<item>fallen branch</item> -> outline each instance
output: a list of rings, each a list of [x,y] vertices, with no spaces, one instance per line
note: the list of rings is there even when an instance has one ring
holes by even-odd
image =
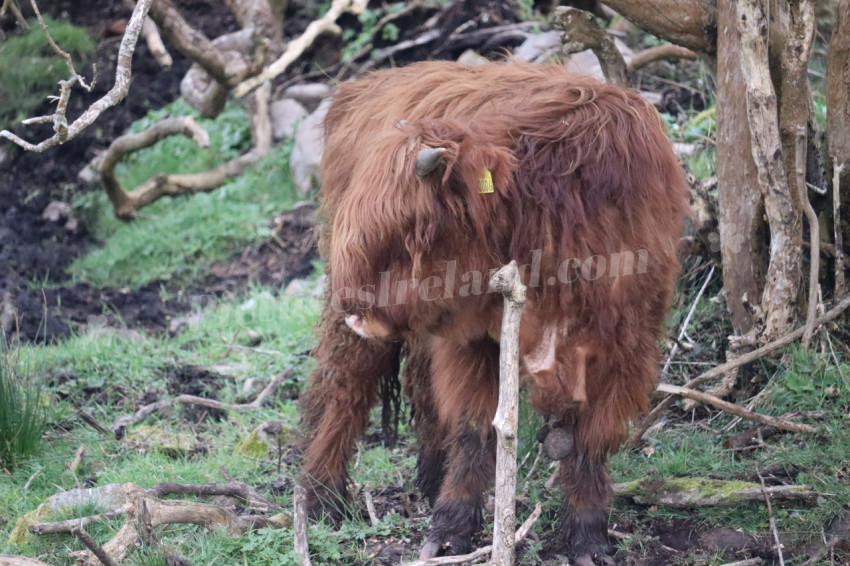
[[[739,367],[755,361],[767,354],[792,343],[803,335],[805,329],[801,327],[785,336],[762,347],[742,355],[733,360],[717,366],[707,371],[686,383],[683,388],[691,389],[705,382],[718,377]],[[676,399],[672,396],[668,396],[660,402],[656,406],[641,422],[635,429],[625,444],[625,449],[630,449],[638,444],[646,432],[660,415],[667,411]],[[843,298],[836,306],[822,316],[816,319],[816,325],[822,325],[833,320],[842,314],[850,305],[850,295]]]
[[[143,406],[133,415],[126,415],[118,418],[113,422],[112,431],[118,439],[122,438],[126,427],[140,423],[149,415],[176,404],[193,404],[215,409],[232,410],[253,410],[259,408],[263,401],[286,379],[292,376],[296,372],[292,367],[274,377],[270,382],[257,396],[252,402],[244,404],[231,404],[212,399],[208,399],[191,395],[180,395],[171,399],[160,401]]]
[[[494,566],[513,566],[515,557],[516,489],[517,463],[517,440],[519,405],[519,332],[522,313],[526,298],[526,288],[521,281],[516,262],[512,261],[494,274],[489,283],[490,289],[504,296],[504,308],[501,328],[498,407],[492,424],[497,434],[497,451],[495,493],[493,549],[490,563]]]
[[[400,564],[399,566],[444,566],[467,563],[472,563],[483,559],[490,555],[492,551],[492,545],[488,545],[480,548],[468,554],[455,556],[439,557],[413,561]],[[515,544],[519,544],[528,534],[532,527],[539,517],[542,512],[542,506],[538,502],[531,514],[516,532],[515,539]]]
[[[105,186],[107,195],[112,203],[115,215],[121,219],[131,219],[140,207],[138,192],[134,191],[129,194],[124,191],[115,175],[115,167],[127,153],[131,153],[150,146],[172,135],[180,134],[189,138],[201,147],[209,147],[209,134],[201,127],[193,117],[170,118],[165,119],[138,133],[132,134],[126,134],[115,139],[105,153],[98,169]],[[163,175],[157,175],[154,179],[160,179]]]
[[[82,421],[89,425],[100,432],[110,435],[113,434],[111,430],[87,412],[81,410],[78,413],[78,415]]]
[[[129,90],[132,58],[139,35],[151,4],[153,0],[138,0],[121,42],[118,52],[114,86],[107,94],[93,104],[69,126],[65,114],[71,88],[78,83],[83,84],[81,76],[74,74],[66,81],[60,81],[61,91],[55,113],[51,116],[29,119],[24,123],[36,123],[53,122],[55,135],[37,144],[33,144],[6,130],[0,131],[0,136],[7,139],[29,151],[40,153],[49,148],[59,145],[77,137],[82,131],[88,127],[105,111],[123,100]]]
[[[699,57],[694,51],[677,45],[668,44],[652,47],[644,50],[634,55],[627,65],[627,71],[631,73],[639,70],[649,64],[658,60],[675,58],[680,59],[688,59],[693,60]]]
[[[746,559],[747,560],[738,561],[730,563],[726,563],[720,566],[756,566],[764,563],[764,559],[757,557],[756,558]]]
[[[765,492],[760,485],[752,482],[718,480],[706,478],[674,478],[672,479],[648,479],[614,484],[613,489],[615,497],[625,498],[643,505],[662,505],[668,507],[683,509],[711,506],[735,506],[748,502],[761,501],[766,492],[778,499],[800,501],[810,501],[817,497],[817,493],[811,490],[809,485],[784,485],[768,487]]]
[[[152,19],[146,19],[143,25],[142,34],[153,57],[163,70],[169,70],[173,64],[173,60],[170,54],[164,44],[158,29],[156,25]]]
[[[169,135],[180,133],[192,138],[203,147],[209,143],[205,131],[191,118],[165,120],[139,134],[123,136],[115,140],[107,152],[108,159],[104,159],[99,168],[116,216],[124,220],[131,220],[137,211],[164,196],[186,195],[213,190],[229,179],[241,174],[246,168],[268,154],[272,139],[269,112],[270,85],[267,83],[253,94],[250,109],[252,139],[255,145],[250,151],[209,171],[191,174],[180,174],[156,175],[128,193],[123,190],[114,175],[114,168],[121,156],[128,152],[148,146]]]
[[[104,564],[109,564],[99,553],[101,549],[115,563],[121,563],[129,553],[157,527],[170,524],[196,524],[209,528],[224,527],[228,536],[238,536],[259,528],[280,528],[289,526],[289,517],[278,515],[267,518],[259,515],[239,515],[222,506],[183,500],[161,500],[157,496],[177,493],[197,495],[226,495],[238,497],[251,506],[267,510],[278,509],[261,498],[251,496],[252,489],[238,482],[231,482],[227,484],[191,485],[160,483],[147,490],[131,483],[111,484],[97,488],[72,490],[52,496],[35,511],[19,520],[11,536],[20,541],[18,532],[26,527],[26,517],[39,517],[50,511],[84,503],[113,506],[113,512],[55,522],[33,524],[28,527],[30,534],[39,535],[70,532],[84,540],[85,534],[84,527],[94,522],[125,516],[124,522],[107,543],[100,547],[84,542],[89,550],[71,553],[78,561],[88,564],[94,563],[92,553]]]
[[[657,386],[657,391],[684,397],[708,404],[744,419],[755,421],[791,432],[803,432],[810,433],[815,432],[815,428],[807,424],[789,422],[748,410],[735,404],[723,400],[701,391],[684,387],[662,383]]]
[[[333,0],[329,9],[322,17],[310,23],[302,35],[288,43],[287,48],[281,56],[265,68],[261,73],[242,82],[235,88],[234,93],[236,97],[244,96],[267,81],[271,81],[289,68],[313,43],[320,35],[327,32],[337,34],[341,33],[336,21],[344,12],[361,13],[365,10],[367,2],[363,0]]]

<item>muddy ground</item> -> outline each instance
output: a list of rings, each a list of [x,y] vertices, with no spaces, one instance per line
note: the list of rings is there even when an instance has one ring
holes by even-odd
[[[26,153],[6,142],[1,145],[6,157],[0,157],[0,298],[14,306],[18,318],[11,332],[24,341],[46,342],[67,335],[79,325],[124,325],[156,333],[168,329],[170,319],[187,311],[205,295],[220,296],[223,292],[237,291],[252,282],[280,285],[310,272],[313,249],[302,242],[311,240],[310,227],[284,220],[272,225],[280,240],[296,242],[283,250],[271,242],[251,248],[215,268],[207,278],[190,288],[168,289],[168,295],[181,298],[162,301],[159,282],[136,289],[94,289],[85,284],[72,284],[66,272],[67,265],[86,250],[99,244],[80,219],[69,223],[65,216],[53,221],[43,218],[44,211],[52,201],[70,203],[74,197],[92,189],[77,178],[81,169],[134,121],[179,97],[179,82],[191,63],[173,49],[174,66],[165,72],[153,60],[144,41],[139,41],[133,61],[131,89],[125,101],[101,115],[96,124],[71,142],[41,154]],[[46,13],[86,27],[100,39],[93,63],[97,66],[98,83],[90,94],[75,89],[67,113],[71,120],[112,87],[119,36],[111,34],[108,28],[131,13],[110,0],[66,0],[43,7]],[[239,28],[236,22],[223,3],[200,0],[182,0],[179,6],[189,20],[212,38]],[[53,134],[48,126],[15,128],[16,133],[29,140],[41,140]],[[78,70],[86,77],[92,76],[91,63]],[[45,103],[35,114],[49,114],[52,105]]]

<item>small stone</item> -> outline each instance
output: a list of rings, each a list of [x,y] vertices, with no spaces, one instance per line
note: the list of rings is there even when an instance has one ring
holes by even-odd
[[[561,38],[562,32],[558,31],[551,31],[543,33],[529,35],[525,41],[514,50],[513,56],[520,60],[530,62],[537,62],[543,59],[548,59],[553,52],[558,52],[561,47]]]
[[[307,296],[313,291],[314,284],[310,280],[304,279],[292,279],[286,287],[283,294],[286,297]]]
[[[53,222],[57,222],[62,219],[69,218],[72,214],[72,209],[69,203],[59,201],[51,201],[42,213],[42,218]]]
[[[486,58],[481,55],[473,49],[467,49],[458,57],[457,62],[462,64],[473,65],[487,65],[490,61]]]
[[[292,138],[295,134],[297,125],[308,116],[308,112],[300,103],[293,99],[285,98],[285,99],[274,101],[270,106],[270,115],[272,127],[273,138],[277,141]]]

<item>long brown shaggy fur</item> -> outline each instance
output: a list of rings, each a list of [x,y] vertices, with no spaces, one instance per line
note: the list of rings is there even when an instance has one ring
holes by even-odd
[[[442,437],[422,439],[431,460],[448,458],[432,538],[450,542],[451,518],[441,522],[439,514],[458,517],[479,513],[480,481],[452,481],[472,460],[489,461],[489,425],[496,406],[501,297],[487,292],[488,272],[514,259],[524,265],[528,296],[521,329],[520,350],[528,363],[522,379],[531,387],[531,404],[546,417],[569,424],[575,438],[574,454],[562,462],[561,477],[566,496],[568,542],[576,554],[601,551],[605,541],[584,532],[597,528],[609,492],[605,460],[621,444],[630,421],[647,409],[649,393],[657,377],[657,339],[678,270],[676,250],[686,212],[683,176],[657,112],[637,94],[570,73],[555,65],[499,64],[472,67],[443,62],[428,62],[380,72],[341,86],[325,121],[326,147],[321,172],[324,198],[321,249],[327,263],[330,292],[322,322],[317,364],[304,404],[306,428],[314,437],[305,451],[305,474],[318,499],[344,491],[347,463],[354,441],[367,424],[379,377],[391,370],[391,344],[360,339],[341,320],[352,313],[397,339],[415,340],[430,365],[430,384],[412,387],[428,398],[417,402],[429,408],[433,421],[420,428]],[[415,156],[424,147],[446,147],[440,167],[422,179],[413,173]],[[643,263],[632,275],[619,262],[626,254],[640,252]],[[554,360],[534,369],[528,360],[545,358],[546,345],[554,342]],[[494,193],[482,195],[479,182],[486,170],[492,174]],[[479,447],[480,456],[442,444],[452,440]]]

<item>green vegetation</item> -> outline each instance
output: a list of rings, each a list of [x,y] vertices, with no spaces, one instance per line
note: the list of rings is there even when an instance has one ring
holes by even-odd
[[[69,269],[75,277],[97,287],[113,286],[137,288],[152,281],[191,280],[208,271],[212,264],[244,249],[246,244],[269,236],[267,225],[273,212],[288,209],[297,199],[287,168],[290,146],[280,146],[244,174],[212,192],[183,197],[166,197],[145,208],[135,222],[123,223],[115,219],[107,199],[103,193],[88,194],[77,199],[74,204],[88,218],[96,236],[104,240],[104,246],[76,259]],[[157,173],[191,173],[205,170],[238,156],[250,146],[250,135],[244,110],[232,104],[215,121],[202,119],[183,102],[179,101],[136,123],[133,130],[138,131],[161,119],[169,112],[175,116],[193,114],[210,134],[210,148],[198,149],[192,141],[180,136],[170,137],[149,148],[131,155],[117,169],[117,176],[126,188],[131,189]]]
[[[41,397],[44,388],[27,370],[26,364],[21,360],[17,349],[10,349],[6,344],[5,338],[0,332],[0,468],[13,469],[27,458],[37,453],[41,445],[41,438],[46,428],[45,409]]]
[[[24,35],[8,37],[5,41],[0,42],[0,78],[0,129],[15,124],[26,117],[50,95],[58,94],[58,80],[68,79],[68,69],[65,61],[53,51],[43,30],[36,20],[30,20],[30,32]],[[45,21],[55,42],[75,59],[75,63],[79,69],[79,60],[84,60],[94,52],[95,42],[85,29],[73,25],[65,21],[57,21],[45,16]]]

